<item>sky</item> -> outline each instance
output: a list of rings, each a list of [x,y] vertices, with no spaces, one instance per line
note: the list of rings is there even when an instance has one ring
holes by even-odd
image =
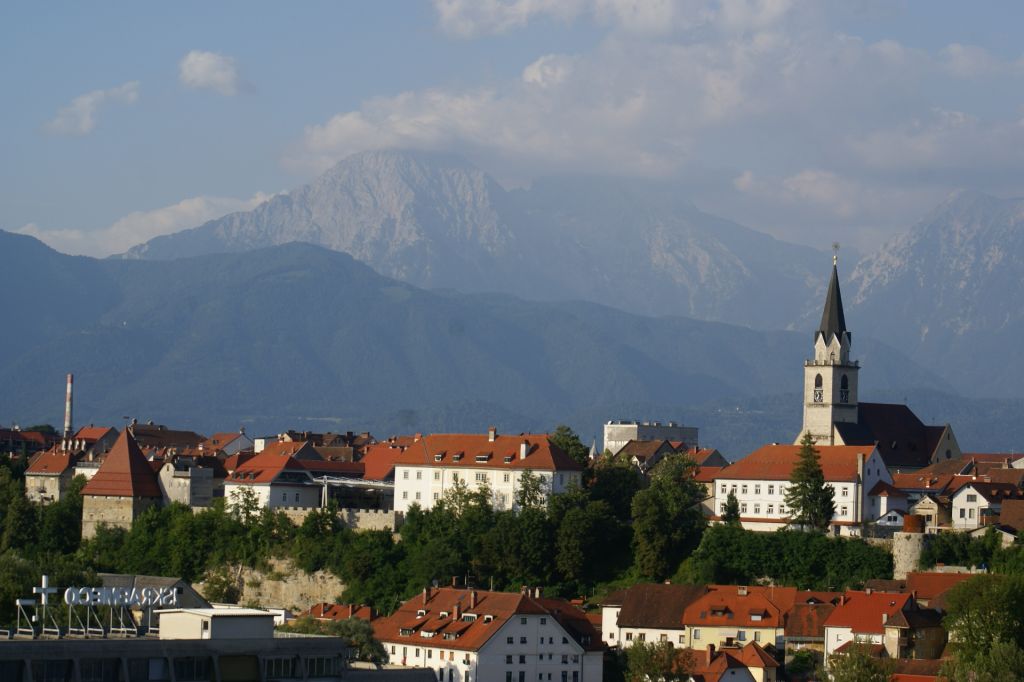
[[[835,240],[865,253],[911,227],[954,189],[970,188],[1006,197],[1024,195],[1024,51],[1016,37],[1024,21],[1024,2],[725,0],[475,0],[267,3],[253,2],[98,3],[4,2],[0,13],[0,228],[32,235],[64,252],[100,256],[117,253],[155,236],[195,226],[303,184],[350,153],[377,148],[435,149],[460,153],[510,188],[552,174],[579,173],[668,179],[699,207],[783,239],[825,249]]]

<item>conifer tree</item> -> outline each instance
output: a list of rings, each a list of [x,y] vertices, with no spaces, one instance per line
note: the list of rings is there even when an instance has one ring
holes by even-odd
[[[790,524],[809,529],[823,531],[827,530],[835,512],[834,491],[825,481],[817,450],[815,450],[812,436],[807,432],[802,439],[798,462],[793,468],[789,485],[785,495],[785,502],[790,511]]]
[[[725,525],[732,526],[740,526],[740,507],[734,491],[730,490],[727,497],[724,511],[722,515],[722,520]]]

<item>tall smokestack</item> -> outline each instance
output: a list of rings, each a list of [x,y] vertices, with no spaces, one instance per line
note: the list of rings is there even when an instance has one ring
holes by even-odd
[[[65,439],[69,439],[73,436],[72,429],[73,407],[73,374],[69,373],[67,375],[65,413],[64,430],[63,435]]]

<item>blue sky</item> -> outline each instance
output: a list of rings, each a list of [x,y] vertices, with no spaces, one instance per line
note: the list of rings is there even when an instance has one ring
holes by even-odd
[[[102,255],[120,251],[157,234],[189,227],[303,183],[349,153],[380,146],[443,149],[462,153],[509,186],[549,173],[582,172],[670,178],[700,207],[787,239],[825,247],[835,239],[868,250],[910,226],[954,188],[969,187],[1005,196],[1024,194],[1024,49],[1014,42],[1024,16],[1022,3],[888,2],[819,3],[796,0],[439,0],[432,2],[4,3],[0,8],[0,87],[7,95],[0,119],[0,228],[36,235],[62,251]]]

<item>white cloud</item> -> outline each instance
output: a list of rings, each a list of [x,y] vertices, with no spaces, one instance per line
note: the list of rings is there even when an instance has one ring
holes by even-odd
[[[194,50],[186,54],[179,63],[179,81],[187,87],[195,89],[210,89],[226,96],[232,96],[238,92],[240,79],[236,62],[234,58],[213,52]]]
[[[123,252],[132,247],[158,236],[172,233],[200,225],[208,221],[233,212],[250,210],[273,196],[260,192],[247,199],[202,196],[186,199],[172,205],[147,211],[139,211],[128,214],[106,227],[92,230],[80,229],[43,229],[32,222],[14,231],[35,237],[55,249],[68,254],[101,257]]]
[[[47,131],[55,134],[78,135],[85,135],[91,132],[95,127],[98,112],[103,105],[108,102],[131,104],[137,101],[139,89],[139,81],[130,81],[116,87],[104,90],[95,90],[76,97],[70,104],[58,111],[54,119],[48,122],[45,127]]]

